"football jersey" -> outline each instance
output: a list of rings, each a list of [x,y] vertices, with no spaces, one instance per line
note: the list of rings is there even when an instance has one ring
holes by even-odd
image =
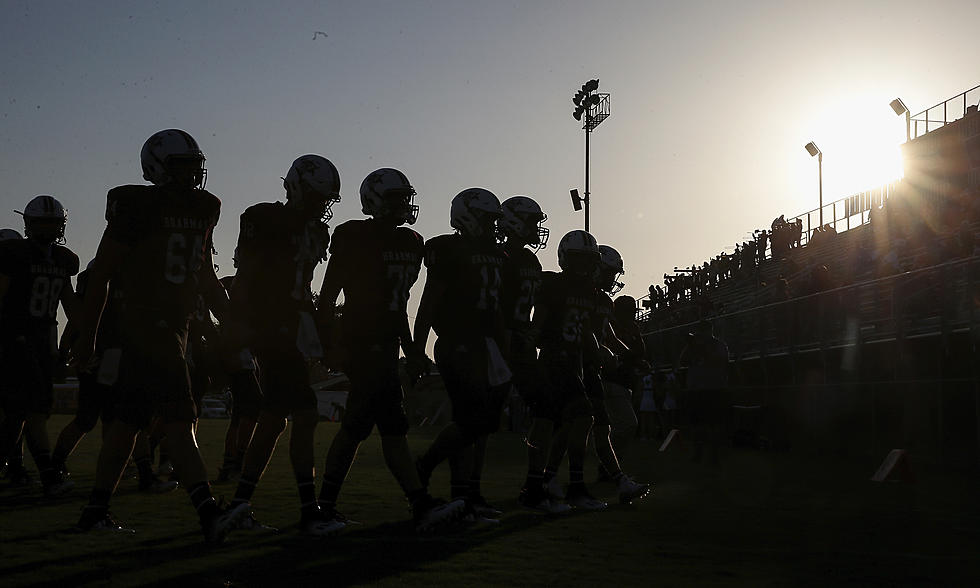
[[[544,352],[556,352],[580,358],[587,339],[592,334],[596,311],[596,299],[594,286],[580,280],[567,273],[543,272],[541,288],[535,305],[545,311],[545,317],[539,325],[541,332],[538,346]]]
[[[471,240],[457,234],[446,234],[429,239],[425,244],[425,264],[429,273],[429,279],[436,278],[448,284],[444,300],[434,310],[433,327],[437,335],[464,338],[493,336],[498,323],[500,310],[501,275],[506,256],[494,243]]]
[[[542,267],[536,255],[530,249],[523,248],[509,254],[504,264],[502,272],[503,276],[501,302],[503,317],[507,327],[516,331],[525,331],[530,327],[531,310],[535,303],[535,297],[540,287],[542,276]]]
[[[313,301],[311,283],[316,265],[326,257],[329,240],[327,226],[317,220],[311,220],[280,202],[255,204],[241,214],[241,225],[235,257],[238,268],[231,297],[233,310],[251,326],[261,331],[295,327],[295,318],[302,312],[313,312]]]
[[[346,221],[335,229],[330,246],[331,264],[336,264],[343,277],[344,304],[343,309],[343,326],[344,338],[349,341],[392,342],[398,339],[405,320],[410,290],[418,279],[424,253],[424,242],[422,236],[410,228],[385,226],[372,219]]]
[[[30,239],[0,241],[0,273],[9,277],[8,289],[4,297],[0,317],[0,333],[5,339],[20,336],[46,339],[52,336],[57,325],[57,311],[61,295],[65,288],[71,288],[70,278],[77,274],[79,269],[79,258],[67,248],[56,244],[42,245]]]
[[[212,234],[220,213],[220,200],[208,191],[196,189],[176,189],[171,187],[130,185],[113,188],[108,194],[106,217],[108,223],[105,234],[112,239],[130,247],[130,252],[114,276],[127,297],[126,313],[134,312],[146,317],[150,313],[172,323],[176,327],[184,327],[189,316],[195,308],[200,287],[200,271],[212,271],[204,267],[212,242]]]

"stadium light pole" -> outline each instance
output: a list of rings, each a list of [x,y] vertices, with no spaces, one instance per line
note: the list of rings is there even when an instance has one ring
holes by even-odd
[[[822,151],[817,147],[813,141],[805,144],[805,148],[811,157],[817,156],[818,160],[819,195],[819,226],[823,228],[823,215],[822,184]]]
[[[911,114],[908,108],[900,98],[897,98],[890,102],[890,106],[897,116],[905,115],[906,129],[906,142],[911,141]]]
[[[599,124],[609,116],[609,93],[597,93],[599,83],[599,79],[590,79],[574,95],[572,100],[576,107],[573,113],[573,119],[580,121],[584,118],[583,128],[585,132],[585,184],[584,197],[579,197],[577,191],[573,190],[572,195],[573,208],[578,211],[584,203],[585,230],[589,232],[590,222],[590,134]]]

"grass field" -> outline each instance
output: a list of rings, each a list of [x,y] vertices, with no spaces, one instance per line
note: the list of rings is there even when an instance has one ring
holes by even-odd
[[[311,541],[296,534],[297,496],[284,444],[276,453],[253,501],[259,520],[282,528],[276,535],[232,534],[223,546],[205,547],[185,491],[152,497],[137,493],[135,480],[123,480],[112,507],[118,519],[139,530],[135,536],[68,533],[91,487],[97,444],[95,437],[85,439],[70,464],[77,487],[71,495],[54,500],[42,500],[39,489],[0,489],[0,585],[140,585],[215,586],[324,585],[470,586],[475,585],[627,586],[725,585],[794,586],[975,585],[980,575],[980,484],[976,476],[916,468],[917,482],[875,484],[868,480],[877,465],[785,453],[732,450],[719,467],[693,464],[681,447],[659,454],[653,442],[638,442],[628,459],[628,472],[656,484],[654,494],[632,507],[613,505],[608,511],[551,517],[519,509],[515,499],[526,469],[521,436],[503,432],[491,439],[483,493],[507,511],[498,527],[459,528],[437,536],[417,537],[412,530],[405,501],[383,463],[377,435],[364,444],[339,501],[342,512],[362,523],[334,539]],[[219,464],[225,420],[203,420],[198,440],[213,472]],[[317,431],[317,457],[321,462],[337,425],[324,422]],[[409,436],[414,450],[421,451],[437,431],[419,428]],[[434,495],[448,494],[448,475],[439,469],[431,482]],[[610,484],[592,484],[594,494],[615,502],[615,490]],[[53,436],[68,420],[65,415],[51,418]],[[232,496],[233,485],[217,485],[214,494]],[[586,463],[587,481],[595,470],[594,456]]]

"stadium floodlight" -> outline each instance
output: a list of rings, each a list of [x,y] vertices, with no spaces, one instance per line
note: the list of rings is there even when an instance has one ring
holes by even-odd
[[[811,141],[805,145],[805,148],[811,157],[816,156],[818,159],[819,195],[819,226],[823,227],[823,212],[822,189],[822,152],[813,141]]]
[[[584,116],[583,128],[585,132],[585,195],[579,198],[577,190],[572,190],[572,198],[574,211],[582,210],[584,202],[585,231],[589,231],[590,208],[589,163],[590,150],[589,143],[590,133],[604,120],[609,116],[609,93],[598,93],[599,79],[589,79],[574,95],[572,100],[576,107],[572,114],[575,121],[582,121]]]
[[[906,125],[906,142],[911,141],[911,114],[908,108],[900,98],[897,98],[890,102],[890,106],[897,116],[905,115]]]

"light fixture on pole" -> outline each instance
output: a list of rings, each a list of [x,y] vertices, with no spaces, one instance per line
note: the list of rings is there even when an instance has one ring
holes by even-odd
[[[573,118],[577,121],[582,121],[584,116],[583,128],[585,132],[585,189],[584,196],[580,197],[577,190],[572,190],[571,195],[574,210],[579,211],[584,203],[585,217],[585,230],[589,231],[590,211],[590,187],[589,180],[590,134],[609,114],[609,93],[598,93],[599,79],[590,79],[574,95],[572,100],[576,107],[573,113]]]
[[[908,143],[911,139],[911,114],[908,108],[900,98],[897,98],[890,102],[890,107],[892,108],[896,115],[900,116],[904,114],[906,123],[906,140]]]
[[[822,152],[812,140],[804,146],[811,157],[816,156],[818,159],[819,193],[819,226],[823,227],[823,211],[822,188]]]

